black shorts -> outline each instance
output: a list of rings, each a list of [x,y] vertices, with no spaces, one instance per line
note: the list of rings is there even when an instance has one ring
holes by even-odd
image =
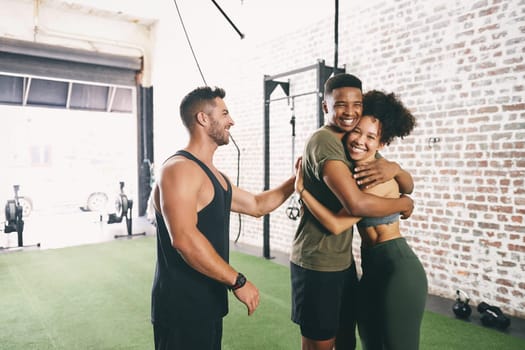
[[[222,318],[218,320],[198,322],[198,324],[192,323],[188,323],[181,326],[173,327],[166,327],[162,325],[153,324],[154,334],[155,350],[184,350],[188,349],[197,350],[220,350],[222,337],[223,325]]]
[[[290,267],[292,286],[292,321],[301,326],[301,333],[304,337],[314,340],[327,340],[335,337],[339,328],[355,329],[356,322],[357,288],[358,281],[355,264],[343,271],[331,272],[323,272],[306,269],[292,263]]]

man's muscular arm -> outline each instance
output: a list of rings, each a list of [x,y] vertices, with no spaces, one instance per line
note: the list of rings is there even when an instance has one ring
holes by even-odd
[[[171,237],[172,245],[190,266],[201,273],[226,285],[233,286],[239,273],[221,258],[209,241],[197,228],[197,218],[199,193],[203,187],[204,181],[209,181],[202,171],[191,161],[176,160],[166,166],[162,170],[159,182],[159,205]],[[258,304],[259,296],[257,288],[248,281],[244,286],[234,292],[237,298],[247,305],[249,315],[253,313]]]
[[[353,216],[359,216],[378,217],[390,215],[400,211],[403,218],[407,218],[411,215],[413,208],[413,203],[412,199],[406,196],[396,199],[388,198],[382,198],[362,192],[358,187],[349,169],[342,161],[334,160],[330,160],[325,163],[322,172],[323,180],[339,200],[345,209]]]
[[[357,184],[363,188],[371,188],[381,183],[383,183],[391,179],[395,179],[399,186],[400,193],[408,194],[412,193],[414,186],[413,178],[410,173],[401,168],[399,164],[395,162],[389,161],[384,158],[379,158],[377,160],[357,166],[354,170],[354,175],[353,175],[357,182]]]
[[[295,187],[296,192],[298,193],[303,203],[314,217],[332,234],[337,235],[343,232],[358,222],[362,218],[350,216],[347,211],[343,208],[338,213],[334,213],[317,200],[304,186],[302,169],[299,169],[296,174]]]
[[[232,199],[232,211],[250,215],[255,217],[259,217],[267,214],[274,210],[282,204],[294,191],[294,186],[295,176],[292,176],[285,181],[280,185],[272,189],[256,194],[251,193],[232,185],[233,190]]]

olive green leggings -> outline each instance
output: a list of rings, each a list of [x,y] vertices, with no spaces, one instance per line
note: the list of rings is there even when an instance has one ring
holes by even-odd
[[[362,249],[362,264],[363,274],[359,284],[359,301],[358,328],[363,350],[419,350],[420,328],[427,295],[427,280],[425,272],[419,260],[403,237],[376,244],[373,248]]]

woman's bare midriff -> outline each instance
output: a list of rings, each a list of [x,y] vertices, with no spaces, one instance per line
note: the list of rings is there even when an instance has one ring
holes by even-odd
[[[366,228],[357,226],[362,240],[362,247],[372,247],[377,244],[383,242],[397,238],[401,237],[399,226],[399,221],[396,222],[374,226],[366,227]]]

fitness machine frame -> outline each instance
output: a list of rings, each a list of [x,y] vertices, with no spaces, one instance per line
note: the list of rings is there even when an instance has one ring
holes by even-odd
[[[324,96],[324,84],[329,77],[333,74],[345,73],[346,67],[341,68],[325,66],[325,60],[319,60],[316,64],[270,76],[271,75],[264,75],[264,190],[269,190],[270,180],[270,103],[275,101],[313,94],[317,94],[318,127],[324,126],[324,113],[322,107],[322,103]],[[280,78],[308,71],[316,69],[317,83],[317,90],[294,95],[290,95],[290,81],[285,82],[276,80]],[[270,214],[266,214],[263,219],[263,256],[267,259],[271,259],[270,252]],[[277,86],[281,86],[286,96],[281,98],[271,99],[271,95]]]
[[[4,233],[7,234],[14,232],[17,232],[18,246],[16,247],[0,247],[0,249],[6,249],[19,248],[33,246],[40,247],[40,243],[33,245],[28,245],[24,246],[23,241],[23,231],[24,227],[23,212],[23,207],[20,203],[20,198],[18,194],[20,186],[18,185],[14,185],[14,199],[8,200],[5,206],[5,214]]]
[[[120,192],[115,201],[116,213],[109,214],[107,223],[110,224],[116,223],[120,223],[125,218],[126,222],[127,234],[123,235],[114,235],[114,238],[124,238],[122,237],[131,238],[134,236],[144,236],[147,234],[144,232],[132,234],[132,216],[133,200],[127,197],[124,191],[124,187],[125,183],[122,181],[119,183],[120,187]]]

